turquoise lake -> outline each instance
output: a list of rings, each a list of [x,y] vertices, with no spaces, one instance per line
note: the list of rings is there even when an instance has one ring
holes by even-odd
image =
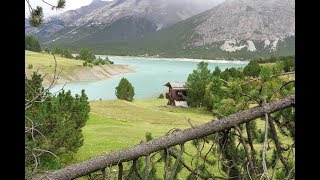
[[[134,99],[156,98],[162,93],[167,91],[168,89],[164,84],[169,81],[176,82],[182,82],[186,81],[188,76],[197,66],[199,62],[189,61],[165,60],[154,60],[139,58],[128,58],[110,57],[108,58],[116,64],[125,64],[137,67],[136,68],[136,72],[131,73],[127,73],[115,76],[109,79],[95,81],[81,82],[77,82],[67,83],[64,88],[66,90],[70,90],[72,94],[80,94],[81,90],[84,88],[89,100],[108,100],[117,99],[115,95],[115,88],[118,84],[121,78],[124,77],[128,79],[135,88],[135,94]],[[246,66],[247,62],[236,63],[234,62],[208,62],[208,66],[211,71],[217,66],[218,66],[223,70],[227,68],[235,67],[237,68]],[[55,86],[51,90],[51,92],[55,92],[62,88],[64,84],[60,84]],[[100,57],[104,58],[103,56]]]

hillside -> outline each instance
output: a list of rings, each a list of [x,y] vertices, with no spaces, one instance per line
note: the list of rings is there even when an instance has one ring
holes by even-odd
[[[190,117],[190,122],[194,125],[198,125],[209,121],[214,117],[204,108],[197,108],[191,109],[172,107],[166,107],[167,99],[148,99],[146,100],[136,100],[131,103],[126,101],[120,100],[92,101],[90,103],[91,110],[89,119],[83,129],[84,139],[84,144],[80,149],[71,163],[80,162],[99,155],[116,150],[129,147],[133,145],[138,144],[144,139],[146,132],[151,132],[153,137],[157,138],[164,135],[174,128],[179,128],[183,129],[191,127],[187,120]],[[195,153],[194,149],[190,148],[189,153]],[[159,168],[158,174],[162,172],[162,168]],[[183,180],[185,178],[186,171],[184,172]],[[188,142],[187,144],[188,148],[190,145]]]
[[[25,33],[35,35],[44,44],[50,45],[51,44],[70,42],[77,43],[78,41],[82,41],[90,43],[95,42],[115,42],[139,39],[145,36],[146,34],[157,31],[209,9],[213,7],[216,3],[222,1],[202,0],[195,1],[193,0],[177,0],[173,1],[169,0],[120,0],[108,1],[94,0],[89,5],[73,10],[68,11],[56,16],[49,17],[45,19],[45,23],[38,28],[26,26]]]
[[[145,133],[151,132],[153,137],[157,138],[162,136],[176,128],[183,129],[190,128],[189,119],[192,125],[199,125],[208,122],[214,118],[211,113],[204,108],[190,108],[172,107],[166,106],[167,100],[165,99],[148,99],[144,100],[134,100],[133,102],[129,102],[121,100],[91,101],[90,104],[91,110],[89,119],[83,129],[84,139],[84,145],[80,148],[75,157],[70,163],[70,164],[84,161],[96,156],[135,145],[145,140]],[[191,147],[191,141],[186,144],[186,152],[192,155],[184,157],[187,162],[191,161],[194,154],[197,154],[196,149]],[[183,169],[180,178],[184,180],[189,173],[187,170]],[[163,165],[158,164],[159,167],[157,173],[160,178],[163,173]],[[264,127],[264,120],[256,120],[259,129]],[[290,142],[289,138],[280,135],[281,142]],[[254,146],[258,149],[262,148],[262,144],[256,143]],[[215,167],[211,167],[214,173],[220,173]],[[204,145],[205,150],[211,148],[207,145]],[[271,142],[270,147],[275,146]]]
[[[131,66],[125,65],[119,65],[115,64],[101,65],[92,67],[83,67],[83,62],[85,61],[64,58],[60,56],[56,56],[57,64],[57,70],[58,74],[61,70],[61,73],[57,82],[58,83],[62,83],[78,81],[89,81],[106,79],[119,74],[125,73],[134,72],[135,68]],[[33,72],[38,70],[39,73],[43,75],[47,74],[44,79],[43,84],[46,85],[50,84],[52,82],[54,71],[54,65],[55,65],[53,56],[49,54],[45,53],[38,53],[25,50],[25,72],[28,78],[31,76]],[[30,69],[30,65],[32,65],[32,69]]]
[[[158,27],[140,16],[134,17],[126,17],[116,20],[106,29],[97,31],[93,26],[87,26],[79,29],[71,36],[55,36],[55,40],[44,45],[55,46],[63,46],[72,48],[74,51],[78,51],[81,47],[89,47],[99,54],[122,55],[140,56],[147,54],[151,56],[170,57],[198,58],[209,59],[217,58],[234,59],[249,59],[257,57],[283,56],[295,54],[295,2],[291,0],[284,1],[280,0],[227,0],[215,6],[211,9],[191,17],[187,19],[168,26],[157,31],[153,31]],[[65,29],[60,33],[65,34],[72,29]],[[87,35],[90,31],[91,35]]]

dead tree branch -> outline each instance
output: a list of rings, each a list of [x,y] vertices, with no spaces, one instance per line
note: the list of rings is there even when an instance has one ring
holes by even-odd
[[[294,74],[295,74],[295,71],[291,71],[293,72],[286,72],[281,74],[273,75],[270,77],[272,78],[285,75]],[[262,79],[260,78],[255,78],[253,79],[245,82],[241,85],[247,85],[245,84],[251,83]]]
[[[262,157],[262,161],[263,171],[264,171],[260,179],[262,179],[264,177],[269,180],[268,171],[266,163],[266,153],[267,149],[266,151],[268,140],[268,115],[269,117],[268,113],[265,113],[265,134],[263,146]]]
[[[269,114],[280,110],[286,108],[293,106],[295,103],[295,94],[282,99],[279,99],[269,103],[233,114],[223,118],[219,120],[211,121],[207,123],[197,126],[183,130],[174,132],[162,137],[136,145],[126,149],[111,152],[111,153],[92,158],[84,162],[68,166],[62,169],[51,172],[45,175],[42,179],[49,179],[47,178],[55,179],[64,180],[77,178],[111,165],[115,165],[120,162],[124,162],[133,160],[146,155],[192,140],[207,136],[215,133],[235,126],[240,124],[245,123],[262,116],[265,114]]]

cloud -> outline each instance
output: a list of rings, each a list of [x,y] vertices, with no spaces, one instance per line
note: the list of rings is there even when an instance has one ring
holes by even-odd
[[[33,8],[34,8],[37,6],[42,6],[44,13],[44,17],[47,17],[52,15],[56,15],[69,10],[73,10],[89,4],[93,1],[91,0],[66,0],[66,6],[64,9],[58,10],[51,10],[51,7],[43,2],[42,0],[29,0],[30,3]],[[29,17],[30,14],[27,2],[25,2],[25,17]],[[57,1],[58,0],[44,0],[50,4],[55,5],[56,5]],[[110,1],[112,0],[108,0]]]
[[[29,0],[29,3],[30,1],[32,7],[34,8],[37,6],[42,6],[44,13],[44,17],[46,17],[59,14],[66,11],[71,10],[77,9],[83,6],[85,6],[89,4],[95,0],[66,0],[66,6],[64,9],[58,10],[51,10],[51,7],[43,2],[42,0]],[[216,4],[222,2],[226,0],[188,0],[190,1],[201,1],[204,3],[214,2]],[[30,13],[29,14],[29,9],[26,1],[25,3],[25,17],[28,18]],[[57,0],[44,0],[47,2],[53,5],[57,4]],[[113,1],[111,0],[102,0],[105,1]],[[186,0],[180,0],[181,1],[188,1]],[[180,1],[178,0],[176,0],[176,1]]]

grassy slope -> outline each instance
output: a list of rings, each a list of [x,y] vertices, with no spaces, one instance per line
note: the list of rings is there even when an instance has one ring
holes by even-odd
[[[213,115],[204,108],[188,108],[166,107],[167,99],[148,99],[144,100],[135,100],[133,103],[120,100],[96,101],[91,101],[90,104],[91,108],[90,117],[86,125],[83,129],[84,139],[84,144],[79,150],[72,162],[69,164],[81,162],[105,153],[129,147],[140,143],[144,138],[146,132],[151,132],[154,138],[161,137],[174,128],[186,129],[190,127],[187,118],[190,118],[193,125],[205,123],[213,119]],[[196,149],[191,147],[191,142],[187,142],[185,146],[188,154],[196,155]],[[179,176],[184,180],[189,173],[184,168]],[[263,129],[264,125],[264,120],[256,120],[258,128]],[[283,143],[290,143],[291,140],[280,135],[281,141]],[[163,173],[163,166],[160,162],[158,172],[159,178]],[[186,162],[190,163],[193,157],[185,155],[183,157]],[[255,143],[255,146],[258,150],[262,148],[262,144]],[[217,167],[211,167],[213,172],[218,173]],[[206,145],[204,151],[207,152],[210,146]],[[267,151],[268,156],[271,156],[272,151]],[[269,146],[274,147],[273,142]],[[246,137],[246,133],[244,131],[244,137]]]
[[[145,132],[151,132],[154,139],[163,136],[174,128],[185,129],[191,127],[186,119],[190,117],[192,125],[195,125],[205,123],[209,121],[213,118],[211,114],[203,108],[190,109],[171,107],[173,108],[166,107],[167,99],[148,99],[146,100],[136,100],[132,103],[120,100],[96,101],[91,101],[90,104],[91,108],[90,117],[86,125],[83,129],[84,139],[84,145],[79,150],[72,162],[70,164],[84,161],[96,156],[116,150],[126,148],[138,144],[143,140],[145,140]],[[191,142],[185,143],[186,151],[190,154],[196,154],[196,149],[191,147]],[[157,173],[160,178],[163,173],[163,164],[159,163]],[[184,180],[189,173],[184,168],[179,176]],[[191,162],[192,157],[184,155],[186,162]],[[212,167],[212,170],[217,171],[216,167]],[[206,146],[204,151],[206,151],[210,148]],[[124,169],[128,169],[127,164],[126,163]]]
[[[56,55],[57,65],[57,75],[61,70],[61,74],[59,76],[58,83],[64,83],[67,81],[73,81],[94,80],[105,79],[111,77],[115,73],[120,73],[131,72],[130,68],[125,65],[113,64],[99,65],[92,68],[87,66],[88,67],[83,67],[83,60],[77,60],[65,58],[58,55]],[[39,73],[43,75],[47,74],[44,80],[44,84],[49,84],[53,78],[55,62],[53,56],[47,53],[39,53],[25,50],[25,71],[27,76],[30,77],[33,72],[39,69]],[[29,70],[28,66],[31,64],[33,68]],[[110,70],[106,70],[107,67]]]
[[[39,68],[39,72],[44,75],[44,74],[48,73],[49,74],[45,77],[45,81],[52,81],[54,70],[55,62],[53,56],[49,54],[45,53],[39,53],[25,50],[25,71],[28,77],[35,71]],[[81,60],[76,60],[60,57],[62,56],[56,55],[57,65],[57,71],[60,72],[62,68],[63,70],[61,73],[60,77],[64,79],[71,80],[70,75],[73,74],[73,71],[78,68],[82,68],[83,61]],[[33,68],[32,69],[28,69],[28,64],[32,64]]]
[[[47,53],[39,53],[26,50],[25,49],[25,54],[26,62],[25,60],[26,66],[26,68],[28,64],[32,64],[33,66],[33,70],[36,70],[37,68],[41,68],[49,66],[54,66],[54,60],[53,56]],[[62,57],[58,55],[56,55],[57,62],[59,67],[64,69],[64,71],[68,72],[72,72],[73,70],[77,68],[82,67],[82,63],[85,61],[79,60],[75,61],[75,60]],[[48,69],[52,69],[54,68],[50,68]]]
[[[173,128],[179,128],[183,129],[191,127],[186,119],[186,118],[190,118],[193,125],[207,122],[212,119],[212,115],[203,109],[192,109],[187,113],[183,113],[188,110],[181,108],[172,108],[164,107],[167,101],[164,99],[155,99],[153,100],[137,100],[132,103],[120,100],[100,101],[94,101],[90,102],[91,109],[90,118],[83,129],[84,137],[84,146],[81,147],[74,160],[74,162],[80,162],[95,156],[99,155],[104,152],[109,152],[112,150],[126,148],[139,143],[143,140],[146,132],[151,132],[154,138],[156,138],[164,135]]]

